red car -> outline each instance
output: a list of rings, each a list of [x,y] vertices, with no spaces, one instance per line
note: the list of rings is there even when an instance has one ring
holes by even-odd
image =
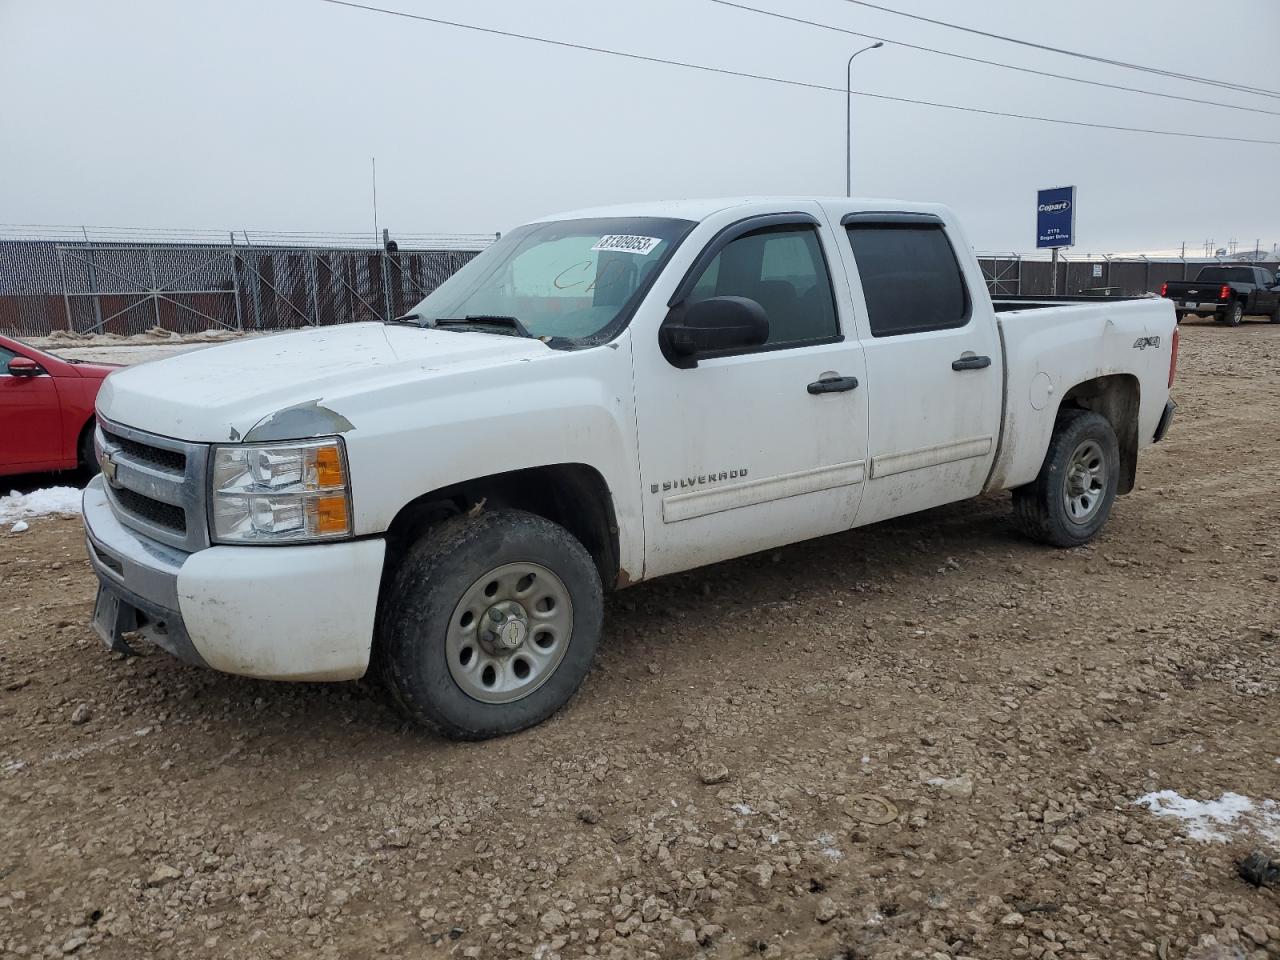
[[[93,447],[93,435],[95,400],[102,382],[117,366],[64,360],[8,337],[0,336],[0,475],[81,469],[93,472],[98,470]]]

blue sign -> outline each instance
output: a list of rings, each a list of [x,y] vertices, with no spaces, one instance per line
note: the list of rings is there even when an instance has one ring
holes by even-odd
[[[1075,212],[1075,186],[1039,190],[1037,197],[1037,248],[1052,248],[1073,246],[1074,240]]]

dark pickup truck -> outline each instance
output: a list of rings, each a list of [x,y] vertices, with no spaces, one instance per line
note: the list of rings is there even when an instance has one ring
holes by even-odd
[[[1161,295],[1174,301],[1179,323],[1187,315],[1204,316],[1213,315],[1216,321],[1237,326],[1247,314],[1266,316],[1273,323],[1280,323],[1280,272],[1274,276],[1265,269],[1251,266],[1204,266],[1194,281],[1169,281],[1161,286]]]

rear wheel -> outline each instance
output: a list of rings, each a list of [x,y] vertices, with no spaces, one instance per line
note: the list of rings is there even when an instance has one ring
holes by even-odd
[[[1243,306],[1239,301],[1235,301],[1227,306],[1220,318],[1221,322],[1233,327],[1239,326],[1243,318]]]
[[[1270,323],[1276,324],[1280,324],[1280,302],[1278,302],[1270,318]]]
[[[588,551],[563,528],[539,516],[515,510],[497,510],[472,518],[457,518],[431,529],[404,557],[386,592],[379,620],[379,659],[395,701],[410,719],[458,739],[484,739],[515,732],[545,720],[571,698],[590,669],[602,626],[603,604],[600,577]]]
[[[1120,463],[1118,441],[1110,422],[1098,413],[1079,409],[1069,409],[1060,412],[1041,471],[1033,482],[1014,491],[1015,517],[1023,532],[1034,539],[1060,547],[1076,547],[1091,540],[1107,522],[1116,495]]]

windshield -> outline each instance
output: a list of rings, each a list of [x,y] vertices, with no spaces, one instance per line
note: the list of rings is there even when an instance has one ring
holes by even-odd
[[[454,274],[410,311],[421,325],[472,319],[470,328],[491,332],[502,329],[491,321],[518,320],[518,329],[535,337],[577,345],[608,340],[624,326],[673,250],[696,224],[687,220],[650,217],[580,219],[527,224],[508,233]]]
[[[1238,282],[1251,283],[1255,281],[1255,276],[1251,267],[1236,267],[1215,266],[1202,268],[1196,279],[1203,281],[1220,282]]]

